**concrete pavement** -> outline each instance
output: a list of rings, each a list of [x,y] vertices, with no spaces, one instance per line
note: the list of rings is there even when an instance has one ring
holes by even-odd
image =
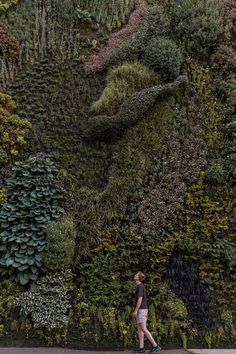
[[[125,351],[114,351],[98,350],[94,351],[86,350],[75,350],[64,348],[0,348],[0,354],[130,354],[133,352],[129,350]],[[210,349],[212,350],[206,349],[189,349],[186,351],[182,349],[177,349],[175,350],[162,350],[159,354],[236,354],[236,349]],[[148,354],[148,350],[145,352]]]
[[[95,351],[81,350],[74,350],[63,348],[0,348],[0,354],[132,354],[133,352],[129,350],[125,351],[109,351],[99,350]],[[183,350],[163,350],[159,353],[164,354],[187,354],[187,352]],[[146,353],[148,354],[149,350],[146,350]]]

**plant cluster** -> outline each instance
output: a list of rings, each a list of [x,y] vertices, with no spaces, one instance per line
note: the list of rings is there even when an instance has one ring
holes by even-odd
[[[235,40],[234,41],[235,33],[235,29],[236,11],[234,2],[231,0],[221,0],[220,3],[223,15],[224,25],[224,30],[223,35],[220,41],[211,58],[211,64],[216,71],[221,75],[225,75],[227,73],[233,72],[236,66],[236,57],[235,44],[234,46]]]
[[[26,142],[26,136],[30,133],[31,125],[29,121],[25,119],[21,119],[18,115],[13,112],[16,110],[16,105],[11,96],[1,93],[0,94],[0,133],[1,131],[0,140],[0,167],[12,162],[19,152],[21,148]]]
[[[75,254],[75,248],[76,230],[75,225],[72,218],[67,216],[60,221],[53,223],[49,224],[46,229],[46,247],[44,251],[43,258],[43,262],[46,267],[51,270],[57,271],[62,270],[68,268],[73,265],[74,258]]]
[[[6,11],[12,7],[17,5],[19,0],[2,0],[0,6],[0,15],[4,14]]]
[[[136,92],[140,91],[145,88],[153,86],[158,83],[158,75],[154,71],[149,69],[143,65],[137,62],[135,62],[130,64],[126,63],[111,70],[107,77],[107,85],[98,101],[94,102],[92,106],[92,111],[96,114],[105,114],[111,115],[118,111],[120,106],[127,98],[131,96]]]
[[[177,45],[171,40],[158,37],[160,38],[153,38],[149,43],[144,53],[143,62],[148,66],[152,68],[161,74],[164,79],[170,81],[174,79],[179,76],[181,68],[183,61],[183,57],[181,52]]]
[[[217,44],[223,31],[223,17],[218,2],[213,0],[181,0],[179,1],[172,1],[171,12],[172,27],[174,30],[174,35],[186,49],[189,55],[191,55],[199,60],[204,62],[209,58]]]
[[[103,115],[90,118],[88,122],[88,125],[84,132],[84,137],[91,139],[91,138],[95,138],[104,139],[121,134],[131,127],[150,110],[156,101],[167,97],[175,92],[175,91],[186,87],[187,81],[186,77],[181,76],[174,81],[174,82],[163,85],[158,85],[148,88],[142,90],[134,94],[129,98],[122,104],[118,113],[112,116],[107,116]]]
[[[157,172],[153,168],[149,173],[148,177],[150,180],[150,175],[157,173],[156,183],[145,182],[146,195],[143,200],[140,207],[140,217],[142,224],[142,233],[147,237],[155,237],[160,229],[170,232],[176,229],[180,223],[182,210],[188,186],[192,184],[197,178],[200,172],[206,165],[206,142],[203,138],[204,134],[204,111],[199,111],[198,102],[192,98],[192,100],[189,98],[187,110],[188,112],[188,123],[185,123],[185,129],[176,137],[172,136],[166,144],[158,166],[157,164]],[[179,112],[180,118],[185,112]],[[182,129],[184,125],[182,121],[181,125]]]
[[[8,201],[2,206],[0,211],[1,231],[1,257],[0,261],[2,273],[9,274],[16,282],[20,282],[23,285],[37,280],[39,273],[43,270],[42,261],[42,254],[46,246],[45,233],[45,227],[48,222],[56,220],[61,216],[63,210],[60,206],[62,196],[62,192],[61,188],[57,186],[56,177],[58,171],[53,162],[48,159],[34,158],[30,158],[26,161],[22,162],[16,162],[12,169],[12,174],[6,181],[6,187],[9,193]]]
[[[33,325],[35,329],[44,329],[51,332],[62,329],[68,326],[68,324],[70,317],[71,302],[72,280],[73,277],[71,271],[67,269],[61,272],[49,274],[41,278],[37,283],[37,288],[23,293],[15,299],[15,306],[19,306],[22,315],[31,317]]]
[[[19,44],[15,37],[11,36],[8,32],[6,27],[1,21],[0,23],[0,57],[1,59],[14,60],[18,57],[19,51]],[[1,8],[0,10],[1,12]]]
[[[111,35],[106,46],[100,50],[98,54],[93,54],[84,65],[85,72],[89,74],[98,71],[103,70],[108,61],[110,54],[113,49],[117,48],[129,39],[129,37],[133,35],[137,30],[141,24],[146,13],[146,0],[136,0],[135,7],[134,11],[130,15],[128,22],[124,27],[117,31],[111,34]],[[126,59],[129,60],[129,58]]]
[[[122,41],[119,47],[115,48],[111,51],[107,60],[107,64],[111,65],[124,63],[122,62],[126,61],[137,60],[141,60],[144,54],[146,48],[149,43],[153,38],[160,37],[168,38],[170,31],[170,20],[162,6],[155,6],[155,7],[147,9],[145,16],[141,24],[138,29],[133,35],[128,37],[126,41]]]
[[[134,6],[135,0],[121,0],[118,2],[107,0],[78,0],[78,6],[82,8],[87,10],[95,19],[99,23],[106,26],[109,31],[111,31],[122,26],[126,21],[127,17],[132,10]]]

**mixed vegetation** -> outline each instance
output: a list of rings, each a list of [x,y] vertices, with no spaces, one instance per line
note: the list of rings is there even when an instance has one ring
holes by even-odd
[[[149,326],[163,347],[182,346],[234,347],[236,343],[236,214],[236,9],[234,0],[121,0],[1,0],[0,5],[0,312],[0,333],[3,343],[12,345],[19,339],[31,344],[58,344],[74,347],[132,347],[136,341],[136,327],[130,316],[133,303],[133,274],[139,270],[145,272],[149,303]]]

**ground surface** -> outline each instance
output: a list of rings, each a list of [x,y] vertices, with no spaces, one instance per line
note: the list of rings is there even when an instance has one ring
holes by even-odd
[[[99,351],[77,350],[73,350],[61,348],[0,348],[0,354],[105,354],[131,354],[133,351],[103,351],[97,350]],[[190,349],[186,351],[179,349],[174,350],[163,350],[159,353],[164,354],[185,354],[189,353],[194,354],[236,354],[236,349],[214,349],[210,350],[204,349]],[[148,353],[148,351],[145,352]]]

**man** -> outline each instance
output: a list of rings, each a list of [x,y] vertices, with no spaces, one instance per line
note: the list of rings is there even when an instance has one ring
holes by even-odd
[[[134,280],[137,286],[136,288],[135,297],[135,308],[133,313],[133,317],[135,318],[137,322],[139,341],[139,347],[135,352],[139,353],[143,353],[145,352],[144,343],[144,334],[147,338],[151,343],[153,347],[149,353],[151,354],[158,353],[161,349],[154,339],[149,331],[146,326],[148,309],[147,304],[147,299],[146,290],[144,284],[142,283],[145,278],[144,274],[142,272],[138,272],[134,277]]]

